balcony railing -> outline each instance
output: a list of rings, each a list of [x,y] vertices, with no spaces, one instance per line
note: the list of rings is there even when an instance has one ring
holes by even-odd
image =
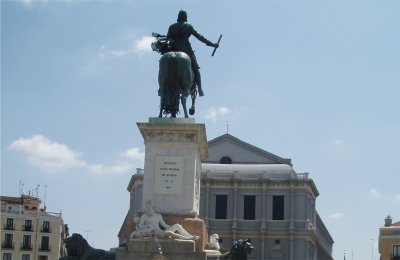
[[[30,243],[24,243],[21,245],[21,249],[24,250],[32,250],[32,244]]]
[[[41,244],[39,248],[40,251],[50,251],[50,247],[51,248],[49,244]]]
[[[2,243],[2,248],[5,249],[14,249],[14,245],[13,242],[8,242],[6,241]]]
[[[24,231],[28,231],[32,232],[33,231],[33,227],[31,225],[29,226],[25,226],[24,224],[23,229]]]
[[[7,230],[15,230],[15,224],[5,224],[4,229]]]
[[[41,232],[46,233],[51,233],[51,228],[49,227],[43,227],[41,231]]]

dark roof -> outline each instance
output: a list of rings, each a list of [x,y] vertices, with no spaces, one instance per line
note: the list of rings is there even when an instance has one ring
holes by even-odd
[[[24,204],[24,200],[35,200],[41,202],[39,198],[32,196],[23,194],[19,197],[9,196],[0,196],[0,201],[3,201],[9,204]]]
[[[278,163],[287,164],[293,166],[291,162],[291,159],[286,159],[259,148],[246,142],[242,141],[242,140],[227,133],[228,134],[225,134],[208,141],[208,145],[210,146],[217,143],[221,142],[224,140],[229,140],[242,146],[247,148],[248,149],[258,153],[277,162]]]
[[[22,197],[18,197],[4,196],[0,196],[0,201],[7,202],[5,203],[12,204],[23,204]]]
[[[397,222],[392,224],[391,226],[400,226],[400,221]]]

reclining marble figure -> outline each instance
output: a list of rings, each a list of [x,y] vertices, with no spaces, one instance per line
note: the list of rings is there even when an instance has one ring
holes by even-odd
[[[188,240],[198,240],[200,236],[194,236],[187,232],[180,224],[169,225],[165,222],[160,214],[155,212],[155,205],[153,201],[150,200],[146,202],[146,212],[142,214],[138,221],[136,217],[136,229],[131,233],[130,238],[152,237],[163,238],[169,238]]]

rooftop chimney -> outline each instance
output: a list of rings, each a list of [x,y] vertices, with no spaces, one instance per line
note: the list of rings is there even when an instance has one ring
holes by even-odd
[[[390,227],[392,224],[392,219],[390,215],[389,214],[385,220],[385,227]]]

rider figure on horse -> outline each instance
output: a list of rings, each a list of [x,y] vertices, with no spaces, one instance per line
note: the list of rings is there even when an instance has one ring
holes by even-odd
[[[186,53],[190,57],[193,71],[194,73],[194,80],[195,84],[197,84],[200,96],[204,96],[201,84],[200,68],[198,64],[193,50],[189,41],[189,37],[192,35],[202,42],[209,46],[213,47],[217,47],[220,45],[217,43],[213,43],[197,32],[191,24],[187,23],[187,14],[185,10],[181,10],[178,15],[177,22],[170,26],[168,31],[167,38],[170,42],[171,47],[170,51],[180,51]]]

